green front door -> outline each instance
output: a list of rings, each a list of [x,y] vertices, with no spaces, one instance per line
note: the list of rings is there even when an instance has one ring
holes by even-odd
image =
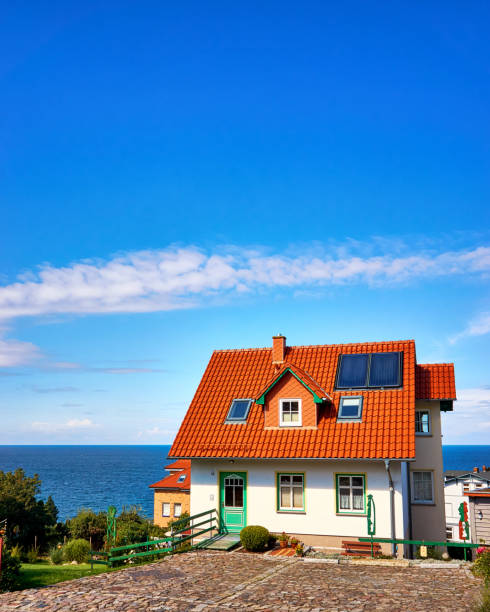
[[[246,526],[246,472],[220,472],[220,513],[222,524],[226,531],[233,533],[240,532],[242,528]]]

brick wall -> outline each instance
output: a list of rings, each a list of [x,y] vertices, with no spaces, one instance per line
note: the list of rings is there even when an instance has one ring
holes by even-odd
[[[190,514],[190,492],[180,491],[176,491],[154,490],[154,524],[164,527],[172,520],[176,518],[174,515],[174,507],[175,503],[180,503],[182,506],[182,513],[186,512]],[[170,503],[170,517],[162,517],[162,504],[164,503]]]

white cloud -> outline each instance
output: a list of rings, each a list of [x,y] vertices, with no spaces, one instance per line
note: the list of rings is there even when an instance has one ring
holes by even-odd
[[[466,443],[481,444],[487,444],[490,436],[490,387],[477,387],[457,390],[458,399],[454,404],[454,412],[443,413],[443,431],[444,435],[443,444],[462,444]]]
[[[51,434],[55,433],[72,432],[77,432],[90,430],[99,427],[99,425],[95,424],[92,420],[87,418],[83,419],[79,419],[74,418],[62,423],[33,422],[31,426],[34,431]]]
[[[482,313],[472,320],[464,330],[458,334],[450,338],[450,342],[454,343],[461,339],[466,337],[486,335],[486,334],[490,333],[490,311]]]
[[[4,339],[0,337],[0,367],[12,367],[25,365],[41,357],[41,353],[38,347],[29,342],[25,342],[13,339]]]
[[[418,279],[458,275],[487,275],[490,271],[490,247],[479,247],[471,250],[436,253],[421,252],[404,256],[386,254],[377,256],[339,255],[337,249],[316,254],[291,255],[287,254],[267,255],[259,251],[249,251],[232,248],[214,253],[206,253],[194,247],[136,252],[118,256],[106,261],[82,261],[63,268],[47,265],[41,266],[37,274],[30,273],[19,278],[17,282],[0,288],[0,318],[6,319],[22,316],[44,315],[160,311],[198,306],[204,299],[213,296],[221,297],[231,292],[283,287],[299,289],[351,283],[377,285],[400,283]]]

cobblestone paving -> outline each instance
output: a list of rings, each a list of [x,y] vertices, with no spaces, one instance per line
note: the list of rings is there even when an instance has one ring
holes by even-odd
[[[48,587],[0,595],[0,608],[1,612],[30,610],[88,612],[103,610],[107,612],[139,612],[235,610],[240,609],[253,611],[354,612],[381,610],[418,612],[430,610],[434,612],[472,610],[481,584],[464,569],[433,569],[305,563],[298,559],[268,559],[254,555],[201,551],[171,557],[153,564],[132,567],[121,571],[96,575]]]

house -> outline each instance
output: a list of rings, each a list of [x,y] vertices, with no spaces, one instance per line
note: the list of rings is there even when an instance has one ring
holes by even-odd
[[[473,471],[449,470],[444,473],[444,484],[446,527],[446,536],[448,541],[453,542],[459,542],[463,541],[459,536],[459,508],[462,502],[469,500],[466,494],[473,491],[477,492],[486,488],[490,487],[490,470],[484,465],[481,470],[477,467],[473,467]]]
[[[173,462],[164,468],[170,473],[149,487],[154,490],[154,524],[164,527],[172,520],[178,519],[184,513],[189,513],[190,509],[191,469],[191,461],[184,459]]]
[[[335,345],[287,346],[285,336],[274,336],[270,348],[219,350],[213,353],[168,456],[192,461],[191,515],[218,508],[222,525],[230,532],[239,532],[245,525],[260,524],[275,532],[285,531],[306,543],[339,550],[345,538],[366,537],[368,496],[372,494],[376,510],[376,537],[445,540],[445,524],[440,412],[453,409],[455,394],[454,369],[452,364],[417,365],[414,340]]]
[[[466,498],[469,499],[469,514],[470,532],[471,538],[474,543],[490,544],[490,487],[485,488],[476,488],[465,493]]]

